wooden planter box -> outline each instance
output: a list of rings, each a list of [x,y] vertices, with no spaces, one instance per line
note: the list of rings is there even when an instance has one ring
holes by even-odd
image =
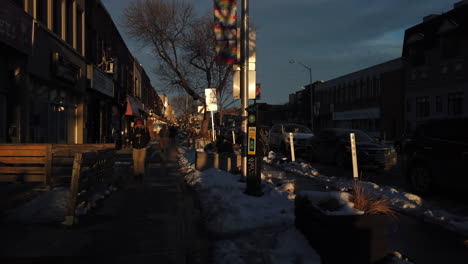
[[[391,217],[386,215],[327,215],[317,208],[304,196],[298,195],[295,200],[295,225],[304,235],[312,246],[320,254],[323,264],[334,263],[358,263],[362,264],[371,263],[375,263],[385,257],[388,253],[388,244],[387,237],[391,222]]]

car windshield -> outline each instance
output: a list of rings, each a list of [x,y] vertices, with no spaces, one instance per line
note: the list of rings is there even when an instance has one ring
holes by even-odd
[[[306,133],[310,134],[312,133],[311,130],[304,126],[296,125],[288,125],[284,127],[285,131],[285,132],[290,133]]]
[[[373,142],[373,140],[370,136],[365,133],[361,131],[346,131],[341,134],[340,137],[341,138],[346,141],[350,141],[349,135],[350,133],[354,133],[356,142]]]

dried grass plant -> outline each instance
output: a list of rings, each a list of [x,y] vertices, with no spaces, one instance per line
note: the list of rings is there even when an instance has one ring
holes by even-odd
[[[377,198],[370,194],[363,185],[359,182],[355,182],[353,185],[353,197],[351,200],[354,204],[354,208],[362,211],[366,214],[383,214],[391,216],[396,218],[396,212],[391,207],[388,198]]]

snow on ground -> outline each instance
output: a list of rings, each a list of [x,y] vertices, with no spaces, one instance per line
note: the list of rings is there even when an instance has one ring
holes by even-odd
[[[365,187],[369,192],[377,197],[381,197],[388,198],[391,205],[396,209],[404,212],[444,226],[461,234],[468,235],[468,216],[461,216],[452,214],[440,208],[430,207],[426,207],[422,198],[414,194],[409,193],[390,186],[380,186],[371,182],[362,182]],[[272,151],[264,158],[264,162],[288,172],[297,174],[311,178],[325,185],[336,187],[339,190],[346,190],[352,188],[353,180],[342,179],[334,176],[330,177],[321,175],[308,163],[301,161],[294,163],[288,162],[286,159]]]
[[[305,263],[320,263],[320,258],[302,235],[294,226],[294,196],[290,192],[294,190],[282,185],[278,186],[263,181],[262,186],[264,195],[260,197],[253,197],[244,194],[245,183],[239,183],[239,176],[230,174],[217,169],[209,169],[201,172],[194,169],[195,149],[179,148],[179,164],[188,184],[192,186],[198,195],[201,205],[206,227],[217,239],[214,246],[214,253],[215,263],[227,264],[236,263]]]

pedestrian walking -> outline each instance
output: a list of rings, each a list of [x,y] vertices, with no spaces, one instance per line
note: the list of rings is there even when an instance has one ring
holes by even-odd
[[[134,178],[138,180],[142,181],[143,177],[145,173],[145,166],[146,152],[150,137],[147,127],[144,126],[142,119],[137,119],[134,127],[130,136],[131,146],[132,144],[133,149],[132,153],[134,169]]]
[[[166,152],[167,150],[167,146],[169,139],[169,131],[167,127],[167,125],[163,125],[163,126],[159,132],[160,142],[161,152]]]

